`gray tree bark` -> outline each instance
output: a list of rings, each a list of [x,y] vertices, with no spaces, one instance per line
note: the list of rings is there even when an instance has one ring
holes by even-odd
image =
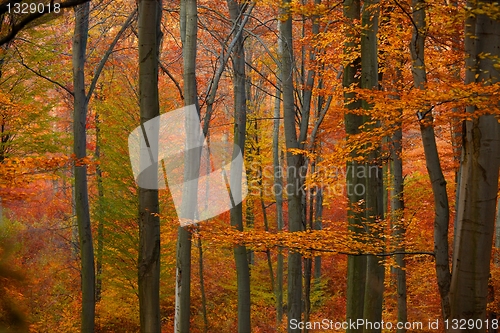
[[[500,126],[495,116],[487,111],[487,114],[465,121],[465,131],[463,135],[463,145],[462,164],[460,176],[459,200],[457,206],[457,228],[456,243],[453,258],[453,272],[450,290],[451,318],[469,320],[486,319],[486,309],[488,298],[488,284],[490,269],[491,251],[493,244],[500,161]],[[477,57],[476,82],[488,85],[500,82],[500,73],[497,67],[497,58],[500,54],[500,21],[490,17],[486,13],[476,15],[475,30],[475,45],[474,55],[486,55]],[[480,329],[475,326],[472,330],[468,327],[466,332],[485,332],[485,328]],[[493,1],[481,1],[477,5],[494,5]],[[469,108],[468,112],[476,110]]]
[[[283,43],[283,48],[281,66],[285,140],[287,149],[299,148],[299,144],[295,124],[296,113],[294,101],[294,95],[293,72],[294,65],[292,30],[292,18],[289,10],[290,0],[283,0],[283,14],[285,18],[280,25],[280,37]],[[302,166],[303,160],[302,156],[287,152],[287,181],[289,232],[303,231],[302,184],[300,172]],[[301,320],[302,304],[302,259],[300,253],[289,252],[288,259],[288,303],[287,307],[288,315],[288,320]],[[292,329],[289,324],[288,329],[288,333],[299,333],[299,329]]]
[[[402,126],[402,121],[396,123],[397,128],[392,137],[391,159],[392,161],[391,165],[392,187],[390,196],[391,200],[391,216],[395,246],[397,253],[395,257],[397,267],[394,270],[396,277],[397,298],[398,312],[398,322],[407,322],[407,295],[405,261],[405,248],[404,244],[406,229],[404,222],[404,180],[403,175],[402,144],[403,135]],[[407,330],[403,328],[399,328],[396,333],[403,333]],[[400,68],[397,68],[398,74],[400,78]],[[399,113],[402,117],[402,110],[399,110]]]
[[[356,256],[348,255],[347,274],[347,297],[346,320],[355,321],[363,317],[366,277],[366,264],[367,260],[365,255],[360,255]],[[358,177],[359,162],[353,161],[348,161],[346,167],[347,171],[346,174],[347,192],[349,204],[348,213],[348,218],[349,230],[356,234],[360,234],[364,233],[363,214],[357,207],[359,201],[363,199],[363,195],[356,191],[359,185],[364,186],[365,179]],[[357,134],[361,131],[359,128],[363,122],[362,116],[350,113],[349,110],[359,109],[361,102],[351,100],[355,97],[353,93],[344,93],[344,99],[346,110],[344,117],[345,128],[347,136]],[[343,76],[343,87],[348,88],[354,85],[359,85],[360,58],[356,57],[345,66]],[[360,0],[346,0],[343,5],[344,16],[353,26],[355,21],[360,19]],[[359,52],[359,46],[356,40],[359,36],[353,29],[346,32],[346,42],[344,46],[344,54],[349,55],[353,53]],[[349,328],[345,331],[349,333],[358,332],[362,332],[362,328],[357,329]],[[351,157],[356,157],[354,152]]]
[[[377,0],[364,1],[362,12],[361,22],[363,29],[361,33],[361,88],[378,90],[378,42],[377,38],[379,10]],[[379,231],[374,231],[376,223],[384,217],[384,205],[383,200],[384,196],[382,167],[380,160],[380,149],[375,146],[375,150],[368,155],[364,166],[366,175],[365,184],[365,219],[368,231],[374,238],[378,238]],[[384,282],[384,276],[385,270],[383,265],[380,261],[383,259],[374,255],[368,255],[367,260],[364,303],[363,318],[369,322],[382,322]],[[362,101],[362,107],[368,111],[373,107],[366,101]],[[364,332],[381,332],[381,328],[377,329],[364,327]],[[365,115],[363,121],[365,123],[374,121],[370,115]],[[374,128],[380,124],[370,125],[369,128]]]
[[[160,256],[159,198],[157,189],[147,189],[139,187],[139,245],[138,278],[140,317],[141,332],[148,333],[156,333],[161,331],[159,297]],[[159,116],[158,77],[158,60],[160,39],[161,1],[155,0],[139,0],[138,32],[139,42],[139,90],[141,125],[149,120]],[[157,146],[151,145],[154,154],[158,155]],[[152,165],[151,170],[157,173],[158,165]]]
[[[278,63],[276,90],[276,96],[274,100],[274,106],[273,141],[273,159],[274,181],[274,189],[276,204],[276,212],[277,230],[281,232],[284,228],[283,215],[283,183],[282,176],[280,171],[282,167],[280,164],[279,135],[280,131],[280,113],[281,103],[280,99],[281,95],[281,91],[279,81],[281,81],[281,64]],[[276,285],[275,289],[276,299],[277,325],[280,326],[283,316],[283,260],[282,247],[278,248],[277,262]],[[282,50],[282,42],[280,37],[278,40],[278,48],[279,58],[281,58]],[[281,23],[282,22],[278,21],[278,28]]]
[[[104,216],[105,206],[103,202],[104,196],[104,190],[102,180],[102,170],[99,164],[96,167],[96,178],[98,193],[97,205],[98,209],[97,218],[98,222],[97,235],[96,264],[96,288],[95,295],[96,302],[100,302],[102,293],[102,269],[103,263],[104,241]],[[101,125],[98,114],[96,111],[95,118],[95,129],[96,133],[95,140],[96,144],[95,155],[96,160],[99,161],[101,156],[100,151],[101,142],[100,135]]]
[[[438,283],[438,287],[441,299],[443,315],[445,319],[449,317],[450,308],[449,301],[449,292],[451,277],[449,266],[448,241],[449,207],[449,203],[446,188],[446,181],[443,174],[437,148],[433,124],[432,109],[427,105],[427,109],[422,109],[418,112],[420,124],[420,128],[426,161],[426,164],[432,188],[434,199],[434,247],[436,271]],[[412,71],[414,82],[414,86],[418,89],[425,89],[426,78],[426,74],[424,54],[424,46],[426,30],[425,7],[425,1],[421,0],[413,0],[413,20],[415,24],[412,40],[410,47],[412,59]]]
[[[233,49],[232,60],[233,73],[234,107],[234,141],[235,147],[233,153],[233,159],[237,157],[239,153],[244,154],[246,137],[246,106],[247,102],[246,89],[246,82],[244,40],[242,34],[240,34]],[[237,245],[234,249],[234,255],[236,264],[237,276],[238,302],[238,333],[251,333],[251,311],[250,288],[250,277],[249,262],[247,256],[247,251],[245,246]],[[230,171],[231,180],[231,184],[235,184],[238,188],[231,193],[234,201],[239,203],[230,210],[231,225],[236,227],[238,230],[243,231],[242,195],[241,191],[242,169],[240,164],[233,164]],[[234,26],[237,27],[241,24],[241,15],[245,10],[245,5],[241,5],[237,2],[233,0],[228,0],[229,14]]]
[[[75,208],[78,227],[81,268],[82,307],[81,324],[81,331],[86,333],[94,331],[95,309],[95,276],[94,253],[89,208],[87,179],[87,168],[85,164],[78,163],[77,161],[86,157],[86,121],[88,106],[88,99],[86,95],[85,82],[85,74],[84,70],[86,58],[86,50],[88,37],[89,19],[89,2],[75,8],[75,27],[73,41],[73,72],[74,94],[74,153],[77,160],[74,167],[75,187]]]
[[[180,24],[183,55],[184,100],[185,106],[196,105],[199,116],[199,108],[197,92],[196,75],[197,29],[197,0],[181,0],[181,20]],[[175,301],[176,299],[174,325],[176,333],[188,333],[190,330],[190,295],[191,273],[191,233],[185,227],[179,227],[178,232],[176,262],[176,280]],[[196,179],[198,175],[201,152],[197,149],[190,149],[186,147],[184,179]],[[197,183],[191,182],[192,187],[185,186],[183,190],[183,205],[181,209],[182,218],[194,220],[197,213],[184,204],[187,204],[196,202],[197,194]],[[188,133],[192,132],[197,133],[197,129],[187,129]]]

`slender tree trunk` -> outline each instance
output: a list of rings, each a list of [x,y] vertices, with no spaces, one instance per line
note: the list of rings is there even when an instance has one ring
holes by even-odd
[[[500,200],[497,199],[497,208],[495,227],[495,247],[498,249],[500,249]],[[498,255],[497,253],[497,255],[494,262],[495,262],[495,264],[498,268],[500,265],[500,259]]]
[[[101,300],[102,288],[102,272],[103,258],[104,236],[104,214],[105,206],[103,202],[104,196],[104,192],[102,180],[102,170],[99,164],[96,167],[96,178],[98,190],[98,211],[97,216],[98,222],[97,237],[96,270],[96,302],[99,302]],[[99,117],[97,111],[95,115],[96,137],[95,159],[100,162],[100,122]]]
[[[396,266],[394,270],[396,279],[396,293],[398,313],[397,317],[399,322],[408,322],[407,307],[406,267],[405,256],[404,254],[405,250],[404,242],[406,235],[406,227],[404,223],[404,180],[403,176],[402,143],[403,137],[402,120],[396,122],[397,128],[392,136],[391,159],[391,164],[390,168],[391,174],[391,185],[390,196],[391,224],[392,226],[396,252],[398,252],[395,256]],[[402,79],[402,62],[400,62],[395,69],[397,79]],[[406,333],[406,328],[399,328],[396,333]],[[400,99],[400,95],[396,92],[393,98]],[[400,119],[403,113],[402,109],[398,110]]]
[[[321,188],[317,188],[316,195],[315,206],[316,204],[315,213],[314,230],[322,230],[323,205],[323,191]],[[317,285],[320,281],[321,277],[321,264],[322,260],[321,256],[315,256],[314,259],[314,279]]]
[[[72,209],[72,217],[70,222],[71,224],[71,240],[72,258],[76,260],[78,260],[78,256],[80,252],[79,237],[79,230],[77,217],[76,206],[76,195],[75,186],[73,183],[72,190],[72,203],[71,201]],[[71,171],[71,176],[74,177],[75,175],[74,170]]]
[[[395,242],[396,243],[395,250],[400,253],[395,255],[396,263],[397,267],[395,269],[397,290],[398,322],[408,322],[407,311],[406,273],[405,255],[403,254],[405,250],[404,244],[406,229],[405,231],[404,218],[403,174],[402,151],[402,123],[398,121],[397,128],[392,138],[393,146],[391,151],[392,163],[392,170],[391,210]],[[407,329],[399,328],[396,333],[404,333]],[[402,115],[402,109],[399,114]]]
[[[80,162],[86,155],[86,121],[88,106],[88,101],[85,89],[85,76],[84,72],[88,34],[89,20],[89,3],[85,3],[75,8],[75,28],[73,42],[73,70],[74,92],[74,153],[77,160],[74,167],[76,216],[77,217],[81,262],[82,314],[81,331],[86,333],[90,332],[94,332],[95,310],[95,276],[94,255],[88,198],[87,175],[87,168],[85,164]]]
[[[304,260],[304,311],[304,322],[310,321],[311,307],[311,290],[313,259],[307,256]],[[310,189],[308,192],[309,196],[309,207],[307,216],[306,229],[311,230],[313,229],[314,213],[315,202],[314,199],[314,189]],[[315,163],[314,165],[314,161],[311,165],[311,173],[314,173]],[[306,327],[303,331],[304,333],[308,333],[309,329]]]
[[[366,255],[360,255],[358,256],[348,256],[347,273],[347,298],[346,321],[354,321],[363,318],[364,301],[366,277]],[[346,168],[347,170],[346,174],[347,192],[349,204],[348,213],[348,218],[349,230],[356,234],[364,234],[363,215],[357,207],[359,201],[363,199],[363,194],[356,190],[360,186],[364,188],[364,179],[360,178],[357,171],[360,166],[356,161],[352,160],[347,162]],[[346,133],[347,136],[359,133],[359,129],[363,121],[362,116],[348,112],[360,107],[360,101],[351,101],[355,97],[353,93],[347,92],[344,96],[346,111],[344,118]],[[360,60],[359,57],[351,60],[344,68],[343,81],[343,87],[348,88],[359,83]],[[344,3],[344,16],[352,27],[355,21],[360,19],[360,0],[346,0]],[[359,36],[353,27],[347,30],[346,35],[347,40],[344,46],[344,54],[349,55],[359,53],[359,46],[356,40]],[[362,332],[362,328],[348,328],[346,332]],[[355,158],[355,152],[351,157]]]
[[[235,111],[234,140],[235,148],[233,152],[233,159],[237,157],[239,153],[243,154],[245,146],[246,132],[246,83],[244,41],[243,36],[240,35],[233,49],[232,63],[234,76],[233,81]],[[238,296],[238,333],[251,333],[250,273],[246,247],[239,245],[234,247],[234,252],[237,274]],[[242,193],[241,185],[242,173],[241,165],[237,164],[233,164],[231,168],[231,184],[235,184],[238,188],[231,193],[234,201],[239,203],[230,211],[231,219],[231,225],[241,231],[243,230]],[[242,24],[238,20],[245,8],[239,5],[235,0],[228,0],[229,13],[234,25]]]
[[[315,83],[316,73],[314,68],[307,70],[307,74],[304,73],[306,52],[303,46],[302,51],[302,60],[301,65],[302,81],[306,84],[302,90],[302,103],[300,129],[298,141],[299,147],[303,147],[303,143],[306,139],[308,132],[309,120],[312,107],[313,93],[313,88]],[[312,270],[313,258],[304,258],[304,321],[309,321],[311,308],[310,297],[311,292]],[[309,217],[306,216],[307,212],[307,195],[302,195],[302,201],[303,221],[311,231],[313,227],[314,213],[314,190],[309,190]],[[316,15],[312,15],[312,31],[313,39],[319,32],[319,17]],[[313,65],[316,58],[316,48],[311,48],[308,55],[310,64]],[[303,162],[305,172],[307,169],[307,165],[310,164],[312,172],[314,172],[314,162],[307,159]],[[314,0],[315,7],[321,4],[321,0]],[[305,21],[304,19],[303,30],[303,38],[305,34]],[[303,333],[308,333],[307,327]],[[309,223],[305,222],[309,219]],[[305,175],[300,176],[305,178]]]
[[[190,329],[190,295],[191,273],[191,234],[185,227],[179,227],[178,232],[176,262],[176,281],[175,300],[176,298],[174,325],[176,333],[189,333]],[[187,106],[195,104],[199,115],[199,109],[197,92],[196,75],[197,31],[197,0],[181,0],[181,35],[183,54],[184,70],[183,74],[184,80],[184,104]],[[183,205],[181,208],[181,217],[190,220],[194,220],[197,214],[189,207],[189,203],[195,203],[197,199],[197,183],[189,182],[192,187],[186,186],[183,189]],[[196,179],[199,172],[200,151],[186,146],[185,166],[184,175],[184,179]],[[188,135],[192,132],[197,133],[198,129],[187,129]],[[192,141],[190,137],[188,142]]]
[[[138,280],[141,333],[155,333],[161,331],[159,296],[160,262],[160,243],[159,206],[158,189],[139,188],[139,247]],[[139,90],[141,125],[150,120],[159,116],[158,79],[158,59],[160,38],[161,1],[155,0],[139,0],[138,34],[139,42]],[[146,149],[150,149],[154,157],[158,155],[158,148],[156,143],[148,144]],[[158,164],[151,166],[150,172],[158,173]],[[147,176],[157,180],[158,176],[151,173]],[[150,161],[140,161],[145,164]]]
[[[208,332],[208,320],[206,302],[205,284],[204,277],[203,251],[202,242],[201,238],[198,238],[199,261],[200,289],[202,306],[203,324],[203,331],[204,333]]]
[[[488,286],[495,220],[500,160],[500,126],[494,114],[486,114],[465,122],[465,131],[463,135],[463,149],[462,166],[460,174],[459,200],[457,206],[457,231],[455,251],[453,257],[453,272],[450,291],[451,318],[469,320],[486,319],[486,308],[488,300]],[[476,82],[481,82],[485,85],[495,84],[500,81],[500,73],[497,67],[497,60],[500,55],[500,21],[496,20],[485,13],[476,15],[475,42],[475,55],[481,54],[486,55],[477,58]],[[495,5],[498,9],[498,4],[491,1],[482,1],[477,5]],[[484,332],[485,330],[476,327],[465,331],[470,332]]]
[[[258,140],[258,130],[257,121],[253,121],[254,125],[252,131],[247,131],[246,136],[251,137],[255,142],[257,148],[252,147],[252,144],[248,145],[246,143],[244,157],[245,165],[251,165],[254,160],[252,155],[259,156],[260,152]],[[255,198],[251,196],[246,198],[245,206],[245,215],[244,224],[247,229],[253,229],[255,222]],[[258,177],[259,173],[251,168],[246,168],[246,175],[247,179],[257,179],[260,189],[262,189],[262,177]],[[250,273],[251,271],[251,267],[255,261],[255,254],[253,250],[249,249],[247,251],[247,258],[249,265]],[[246,81],[246,99],[250,101],[250,89],[248,86],[248,81]],[[268,217],[264,216],[265,223],[267,223],[266,218]],[[263,214],[266,214],[265,210],[263,210]],[[251,125],[247,127],[250,128]],[[261,193],[262,198],[262,190]]]
[[[434,198],[434,208],[435,212],[434,221],[434,243],[435,261],[439,292],[441,297],[443,316],[445,319],[449,318],[450,309],[448,292],[449,293],[451,277],[449,266],[448,241],[449,209],[449,203],[446,188],[446,181],[443,174],[439,158],[436,142],[433,124],[432,110],[428,105],[426,109],[422,108],[417,114],[420,122],[420,128],[426,161]],[[418,89],[425,89],[426,78],[426,74],[424,52],[424,44],[426,31],[425,10],[426,3],[422,0],[413,0],[413,19],[415,23],[411,45],[412,67],[414,86]]]
[[[315,126],[311,133],[311,141],[313,146],[318,154],[321,154],[322,141],[315,142],[319,127],[330,104],[332,99],[331,95],[326,104],[323,95],[317,96],[316,111],[316,119]],[[317,186],[315,189],[315,200],[314,215],[313,230],[322,230],[323,206],[323,190],[322,186]],[[314,256],[314,269],[313,276],[315,283],[315,290],[320,286],[321,272],[321,264],[322,260],[321,256]],[[324,89],[322,77],[317,84],[319,89]],[[320,158],[318,157],[315,162],[319,162]],[[324,71],[324,64],[321,66]]]
[[[282,165],[280,165],[279,135],[280,131],[280,112],[281,100],[280,102],[281,90],[277,81],[276,96],[274,100],[274,112],[273,135],[273,159],[274,181],[274,191],[276,203],[276,214],[277,228],[278,232],[283,230],[284,226],[283,219],[283,184],[281,171]],[[282,249],[280,246],[278,249],[277,263],[276,284],[275,290],[276,298],[277,326],[280,326],[283,316],[283,258]],[[282,48],[282,43],[280,38],[278,41],[278,52],[281,58]],[[277,75],[279,82],[281,79],[281,71],[279,68]],[[278,27],[281,23],[278,20]],[[281,68],[281,63],[277,65]]]
[[[266,255],[267,259],[270,278],[271,284],[271,290],[273,291],[275,288],[275,283],[273,267],[272,262],[271,253],[269,249],[266,250]],[[260,191],[260,199],[261,207],[263,214],[264,225],[264,229],[267,233],[269,230],[269,225],[268,221],[266,208],[262,191]],[[260,186],[262,189],[262,182],[260,182]],[[261,169],[261,173],[262,175],[262,171]]]
[[[247,198],[246,201],[245,218],[245,222],[246,228],[251,229],[254,227],[254,223],[255,219],[254,211],[255,207],[254,206],[254,202],[253,198]],[[251,271],[251,267],[254,263],[255,255],[253,250],[249,249],[248,251],[247,249],[247,260],[250,266],[249,266]],[[250,171],[252,170],[246,169],[246,175],[247,179],[252,179],[252,174],[254,174]],[[248,162],[248,155],[245,155],[245,157]]]

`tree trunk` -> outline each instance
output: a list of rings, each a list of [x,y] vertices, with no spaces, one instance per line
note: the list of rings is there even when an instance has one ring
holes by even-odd
[[[421,108],[418,113],[427,169],[430,178],[434,199],[434,208],[435,212],[434,221],[434,247],[436,271],[438,283],[438,287],[441,299],[444,320],[449,317],[449,292],[451,277],[449,266],[448,243],[449,203],[446,188],[446,182],[442,170],[439,158],[436,142],[433,124],[432,109],[427,105],[428,109]],[[425,14],[425,9],[426,3],[422,0],[413,0],[413,19],[415,23],[411,45],[412,67],[414,86],[418,89],[425,89],[426,77],[426,73],[424,55],[424,45],[426,29]]]
[[[497,197],[497,212],[495,224],[495,247],[498,249],[500,249],[500,199],[499,201]],[[494,259],[495,266],[499,267],[500,265],[500,259],[498,254],[497,252],[497,256]]]
[[[181,0],[181,16],[180,21],[184,71],[183,73],[184,83],[184,106],[195,105],[199,116],[199,110],[196,79],[197,27],[197,0]],[[176,260],[176,280],[175,299],[176,303],[175,308],[174,327],[176,333],[188,333],[190,330],[190,294],[191,272],[191,234],[185,227],[179,227],[178,232]],[[187,186],[183,187],[181,214],[180,218],[184,218],[190,220],[194,220],[196,212],[189,208],[189,203],[195,203],[197,198],[197,183],[191,181],[192,188]],[[195,149],[188,149],[191,147],[186,146],[184,179],[197,179],[199,170],[200,152]],[[197,133],[198,129],[187,129],[189,134],[192,131]]]
[[[160,316],[159,293],[160,263],[160,243],[159,208],[158,189],[139,188],[139,246],[138,279],[141,332],[154,333],[161,331]],[[141,125],[150,120],[159,116],[158,79],[158,60],[160,36],[161,1],[153,0],[139,0],[138,34],[139,40],[139,90]],[[147,176],[157,180],[158,165],[153,164],[150,170],[152,172]],[[145,148],[151,150],[154,156],[158,156],[158,147],[155,143]],[[145,164],[149,161],[140,161]]]
[[[457,234],[455,250],[453,258],[453,272],[450,291],[451,318],[469,320],[486,319],[486,308],[488,300],[488,285],[490,269],[490,264],[495,222],[500,160],[500,126],[495,116],[491,114],[486,114],[465,122],[465,131],[463,137],[463,149],[462,166],[460,174],[459,200],[457,206]],[[476,18],[475,39],[475,55],[481,54],[486,55],[477,58],[476,81],[488,85],[500,82],[500,73],[496,66],[497,58],[500,54],[500,22],[485,14],[477,14]],[[471,329],[467,328],[466,332],[485,332],[484,328],[477,328]],[[482,5],[493,5],[493,1],[483,1]]]
[[[361,22],[363,29],[361,33],[361,88],[374,90],[378,89],[378,53],[377,43],[378,19],[379,13],[377,0],[366,1],[363,6]],[[366,177],[365,182],[365,219],[368,231],[374,239],[379,237],[379,231],[374,231],[375,225],[378,221],[383,219],[384,213],[383,197],[384,199],[382,166],[380,160],[380,152],[378,147],[371,153],[367,157],[367,161],[364,165]],[[382,322],[382,312],[384,285],[384,275],[385,271],[384,267],[380,261],[384,259],[371,255],[367,255],[367,261],[363,317],[368,322]],[[372,107],[367,101],[363,101],[362,106],[368,112]],[[381,332],[381,329],[376,329],[364,327],[364,332]],[[363,120],[364,124],[373,121],[369,115],[365,115]],[[377,124],[369,126],[365,130],[373,128],[380,125]]]
[[[282,62],[281,72],[282,82],[285,140],[287,149],[297,149],[299,146],[295,125],[296,113],[294,102],[293,67],[294,59],[293,53],[292,30],[292,18],[289,10],[290,0],[283,0],[283,14],[285,18],[280,25],[280,37],[283,43]],[[302,182],[300,172],[303,163],[303,159],[301,155],[295,155],[287,151],[287,183],[289,232],[295,232],[303,230],[303,220],[302,197],[301,193],[302,189]],[[302,301],[302,259],[300,253],[289,252],[288,259],[288,321],[294,320],[301,321]],[[292,329],[290,324],[287,329],[289,333],[299,333],[299,329]]]
[[[97,216],[98,223],[97,234],[97,242],[96,265],[96,302],[101,301],[102,287],[102,268],[103,262],[104,240],[104,216],[105,204],[103,203],[104,197],[104,192],[102,180],[102,170],[99,164],[96,167],[96,179],[98,191],[97,207],[98,211]],[[97,161],[100,161],[100,147],[101,143],[100,136],[100,126],[101,126],[98,113],[96,112],[95,116],[96,136],[95,141],[96,139],[95,157]]]
[[[366,276],[366,255],[348,256],[347,273],[347,296],[346,321],[355,321],[363,317]],[[358,172],[355,171],[361,166],[356,161],[352,160],[347,162],[346,169],[347,169],[346,176],[347,194],[349,203],[348,214],[348,218],[349,230],[356,234],[364,234],[363,215],[357,208],[358,202],[363,199],[363,195],[356,190],[360,184],[364,188],[364,179],[358,177]],[[359,101],[353,101],[354,94],[349,92],[344,94],[344,99],[346,110],[344,118],[346,133],[347,136],[359,133],[363,121],[362,116],[348,112],[360,107]],[[345,66],[343,76],[343,87],[348,88],[359,83],[360,60],[358,56]],[[348,0],[344,2],[344,15],[350,26],[354,26],[354,21],[360,19],[360,0]],[[349,55],[349,54],[359,52],[359,46],[356,40],[359,35],[353,28],[346,31],[346,42],[344,46],[344,54]],[[357,329],[349,328],[345,332],[362,332],[362,328]],[[355,158],[355,152],[351,157]]]
[[[206,301],[205,285],[204,276],[203,250],[203,247],[201,238],[198,238],[199,261],[199,273],[200,289],[202,306],[203,324],[203,331],[204,333],[208,332],[208,321]]]
[[[408,322],[407,311],[407,305],[406,268],[404,250],[405,252],[404,239],[405,241],[406,228],[404,224],[404,180],[403,175],[402,144],[403,135],[402,126],[402,121],[396,123],[397,128],[392,138],[391,157],[392,162],[391,165],[392,187],[390,196],[391,200],[391,217],[396,253],[395,258],[397,267],[394,270],[396,276],[397,302],[398,313],[397,317],[399,322]],[[401,78],[401,67],[396,68],[398,78]],[[399,328],[396,333],[406,333],[406,328]],[[399,110],[400,117],[402,117],[402,110]]]
[[[94,253],[89,208],[87,181],[87,168],[85,164],[78,161],[86,157],[86,121],[88,106],[88,101],[85,89],[85,75],[84,70],[88,35],[89,19],[89,3],[85,3],[75,8],[75,26],[73,42],[73,70],[74,92],[74,153],[77,160],[74,165],[76,217],[77,217],[81,262],[82,313],[81,320],[81,331],[86,333],[94,331],[95,309],[95,276]]]
[[[316,192],[315,199],[315,213],[314,230],[322,230],[323,205],[323,192],[322,188],[318,187]],[[321,268],[322,256],[314,256],[314,279],[317,286],[320,282],[321,276]]]
[[[391,152],[392,162],[392,170],[391,210],[393,225],[393,235],[395,239],[395,248],[398,253],[395,256],[397,268],[395,268],[396,278],[398,317],[398,322],[407,322],[407,304],[405,255],[403,254],[405,250],[404,243],[406,230],[404,223],[404,198],[403,196],[404,190],[402,152],[402,139],[403,135],[400,121],[397,124],[398,127],[394,134],[392,139],[393,145]],[[399,328],[396,333],[404,333],[407,329]],[[400,113],[402,116],[402,109]]]
[[[245,63],[244,40],[242,35],[240,35],[233,49],[232,63],[234,76],[233,81],[235,111],[234,122],[234,144],[233,159],[245,152],[246,126],[246,82]],[[251,327],[250,277],[249,264],[247,256],[247,251],[245,246],[238,245],[234,247],[234,252],[237,274],[238,304],[238,333],[251,333]],[[230,210],[231,224],[241,231],[243,230],[242,193],[241,183],[242,177],[242,171],[241,164],[236,163],[231,165],[231,184],[236,185],[237,189],[232,188],[232,195],[234,202],[240,202]],[[243,23],[238,22],[240,15],[244,10],[243,4],[241,7],[235,0],[228,0],[228,6],[231,20],[235,26]]]
[[[279,81],[281,81],[281,70],[278,68],[277,79],[276,96],[274,100],[274,112],[273,135],[273,159],[274,181],[274,191],[276,203],[276,212],[277,230],[282,231],[284,227],[283,218],[283,182],[281,172],[282,165],[280,165],[279,135],[280,131],[280,112],[281,100],[280,102],[281,91],[279,85]],[[275,291],[276,297],[277,327],[281,324],[283,316],[283,259],[282,248],[278,246],[276,283]],[[281,58],[282,50],[282,42],[280,37],[278,40],[278,52]],[[278,28],[281,23],[282,22],[278,21]],[[281,68],[281,63],[277,65]]]

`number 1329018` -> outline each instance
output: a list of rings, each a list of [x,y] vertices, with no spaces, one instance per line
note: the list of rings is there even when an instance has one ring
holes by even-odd
[[[445,319],[444,322],[445,328],[446,330],[451,329],[455,330],[478,329],[497,329],[500,327],[500,323],[498,319],[484,319],[486,320],[478,319]]]
[[[46,5],[42,3],[16,3],[10,4],[12,3],[6,3],[8,13],[17,14],[31,14],[40,13],[38,14],[47,13],[61,13],[61,7],[60,3],[55,3]]]

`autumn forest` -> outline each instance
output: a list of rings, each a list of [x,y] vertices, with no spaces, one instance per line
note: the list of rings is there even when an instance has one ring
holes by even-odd
[[[497,332],[500,328],[500,206],[498,202],[500,155],[500,4],[492,0],[135,0],[0,0],[0,333],[27,332],[259,333],[356,332]]]

